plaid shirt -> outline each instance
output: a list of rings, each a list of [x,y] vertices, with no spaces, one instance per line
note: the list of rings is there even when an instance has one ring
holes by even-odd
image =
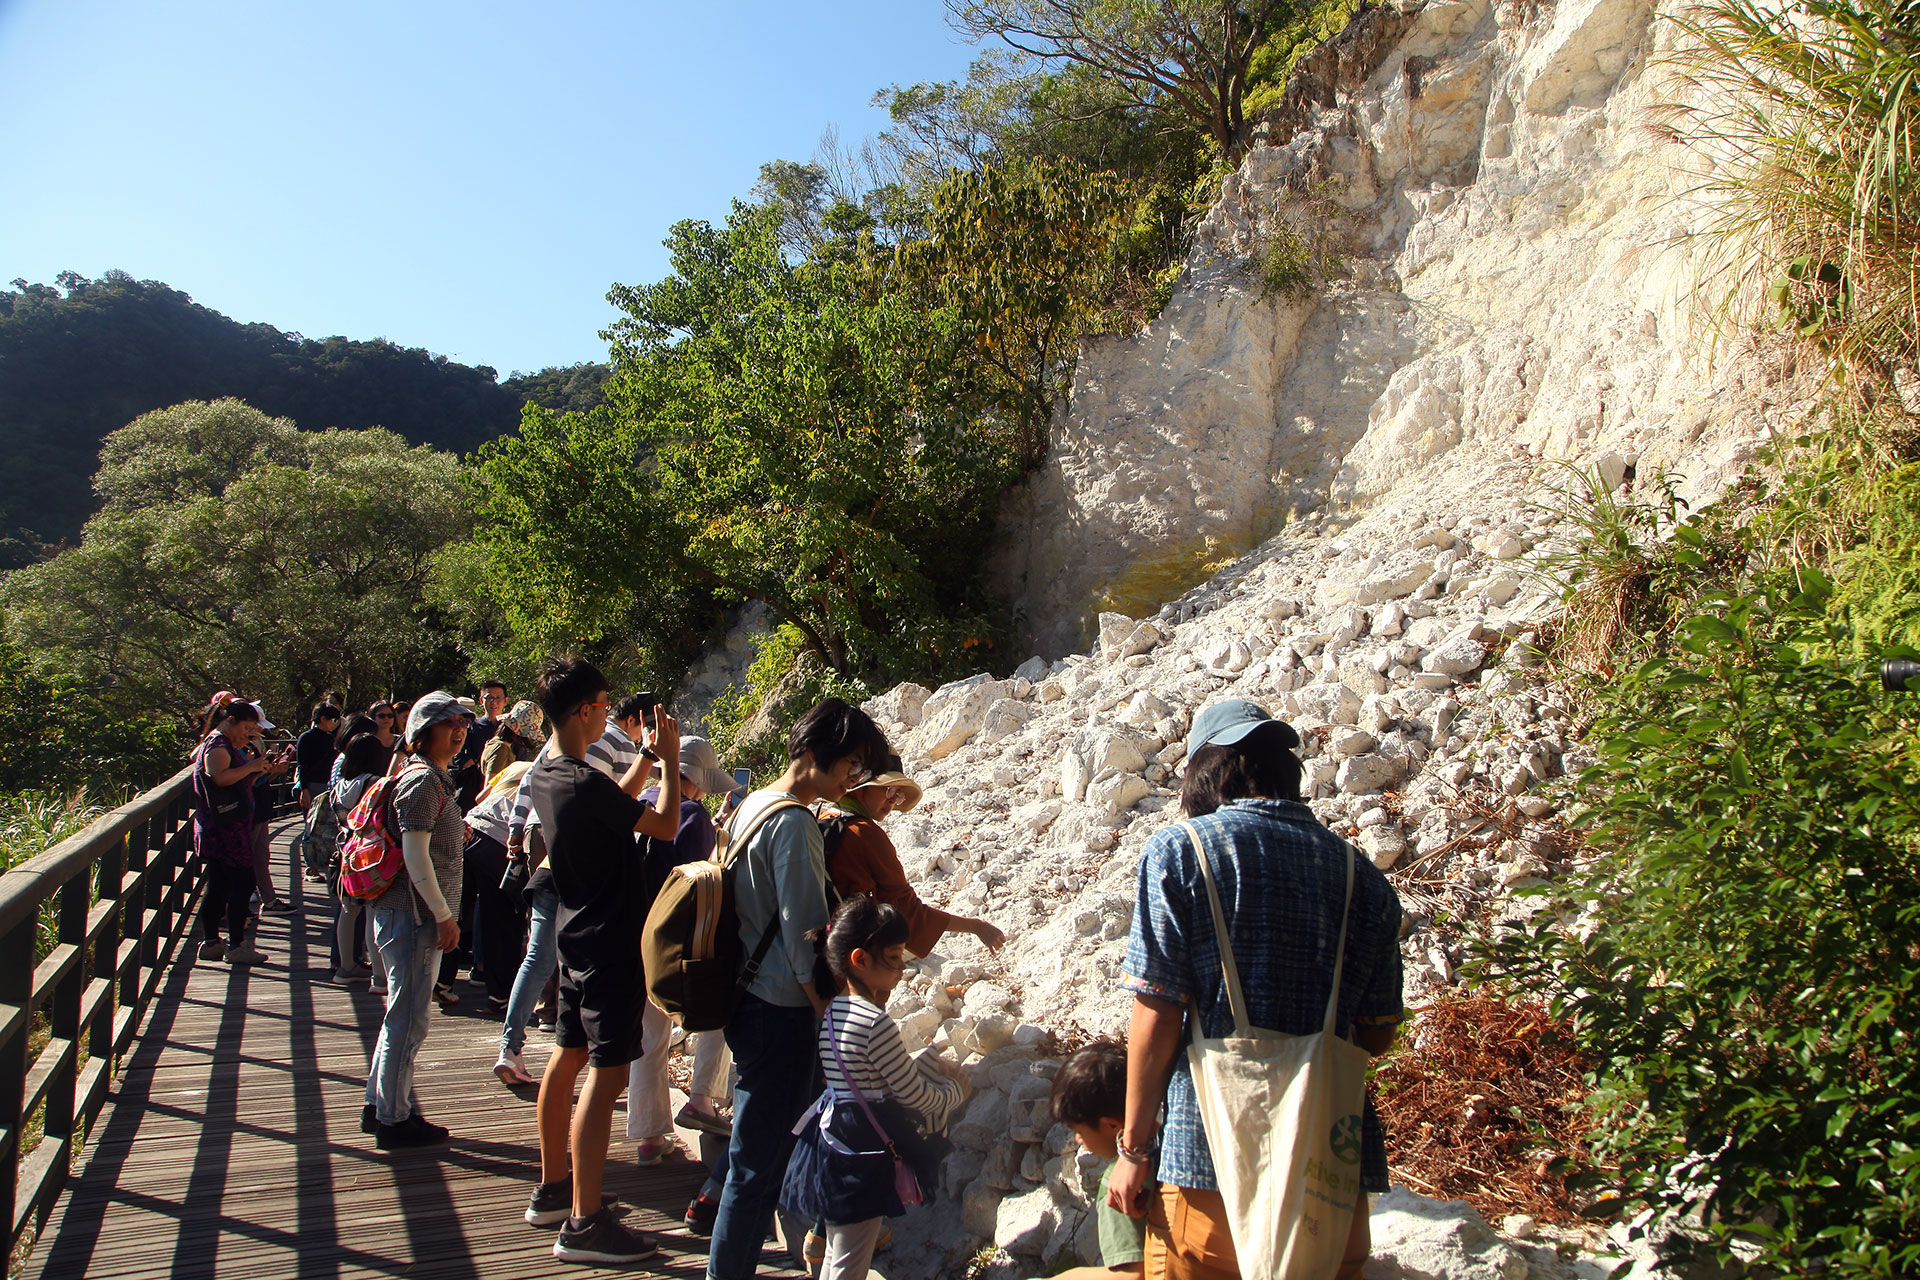
[[[1256,1027],[1296,1036],[1322,1030],[1330,988],[1350,848],[1298,802],[1239,800],[1194,821],[1209,851],[1250,1016]],[[1189,1036],[1195,1018],[1210,1038],[1234,1032],[1205,885],[1189,840],[1177,823],[1161,831],[1147,845],[1138,867],[1136,903],[1121,986],[1189,1007]],[[1350,1037],[1353,1026],[1395,1026],[1401,1019],[1400,903],[1384,875],[1363,857],[1357,857],[1337,1017],[1339,1034]],[[1168,1088],[1158,1174],[1160,1181],[1198,1190],[1217,1187],[1185,1052],[1179,1055]],[[1368,1191],[1386,1189],[1384,1139],[1369,1098],[1363,1134],[1363,1184]]]

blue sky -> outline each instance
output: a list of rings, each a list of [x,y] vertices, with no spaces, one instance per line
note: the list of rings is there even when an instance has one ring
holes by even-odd
[[[510,4],[478,0],[331,0],[324,4],[261,0],[0,0],[0,278],[49,282],[63,269],[94,277],[111,268],[166,282],[232,317],[317,336],[383,337],[507,372],[603,358],[608,285],[655,280],[666,272],[663,234],[679,218],[721,219],[768,159],[809,159],[828,125],[853,142],[887,125],[868,98],[888,84],[961,77],[973,54],[943,26],[939,1],[703,5],[611,0]]]

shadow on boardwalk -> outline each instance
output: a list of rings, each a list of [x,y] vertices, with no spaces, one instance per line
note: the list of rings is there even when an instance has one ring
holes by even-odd
[[[520,1216],[537,1175],[532,1089],[509,1092],[491,1075],[500,1024],[472,1012],[484,1001],[476,987],[454,1012],[437,1012],[416,1069],[422,1111],[454,1135],[445,1148],[384,1153],[359,1128],[366,1063],[380,1017],[380,1001],[364,987],[334,986],[327,967],[332,912],[308,884],[303,915],[262,920],[257,942],[270,961],[249,968],[196,960],[191,946],[182,945],[66,1194],[34,1251],[26,1275],[61,1280],[85,1276],[328,1280],[366,1276],[441,1277],[579,1275],[551,1256],[552,1233],[525,1226]],[[637,1271],[691,1277],[705,1275],[705,1242],[678,1229],[678,1214],[704,1178],[703,1166],[684,1158],[638,1170],[619,1110],[606,1187],[633,1208],[627,1222],[661,1234],[662,1252]],[[543,1063],[548,1041],[536,1028],[528,1037],[528,1064]],[[276,833],[276,876],[285,878],[290,827]]]

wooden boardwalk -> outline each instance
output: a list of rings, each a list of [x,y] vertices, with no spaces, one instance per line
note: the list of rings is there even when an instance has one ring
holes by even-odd
[[[30,1256],[26,1276],[73,1280],[88,1276],[329,1280],[367,1276],[532,1278],[594,1271],[552,1258],[553,1232],[527,1227],[520,1218],[537,1174],[532,1088],[509,1092],[491,1074],[501,1024],[477,1013],[483,994],[463,981],[461,1006],[437,1012],[416,1066],[422,1111],[453,1134],[447,1147],[384,1153],[359,1128],[366,1065],[381,1007],[365,985],[335,987],[327,970],[331,913],[322,893],[306,892],[304,915],[263,918],[257,939],[270,961],[248,968],[195,960],[191,942],[181,943],[135,1049],[128,1055],[73,1181]],[[679,1228],[678,1215],[704,1178],[704,1167],[687,1157],[637,1169],[618,1109],[606,1188],[632,1207],[626,1222],[661,1234],[662,1252],[632,1271],[690,1277],[705,1275],[705,1242]],[[537,1027],[530,1031],[526,1059],[537,1074],[551,1039]],[[276,830],[276,879],[285,885],[286,846],[298,823]],[[796,1275],[773,1269],[776,1247],[769,1245],[762,1275]],[[692,1152],[698,1135],[681,1133]]]

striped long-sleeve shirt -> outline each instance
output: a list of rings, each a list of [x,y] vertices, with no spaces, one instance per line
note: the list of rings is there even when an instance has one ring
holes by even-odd
[[[588,765],[599,770],[617,783],[640,755],[640,746],[616,724],[610,722],[602,736],[586,750],[584,759]]]
[[[888,1097],[926,1117],[930,1130],[940,1129],[963,1098],[958,1080],[923,1073],[906,1051],[897,1027],[885,1010],[857,995],[843,994],[831,1000],[816,1038],[827,1085],[832,1091],[837,1102],[855,1106],[854,1095],[846,1077],[849,1073],[869,1102]],[[846,1073],[839,1068],[844,1060]]]
[[[516,791],[508,820],[508,835],[507,842],[509,849],[516,850],[524,848],[526,831],[529,826],[540,826],[539,819],[532,802],[531,785],[534,771],[530,768],[522,778]],[[551,737],[536,758],[536,764],[540,756],[558,752],[557,740]]]

